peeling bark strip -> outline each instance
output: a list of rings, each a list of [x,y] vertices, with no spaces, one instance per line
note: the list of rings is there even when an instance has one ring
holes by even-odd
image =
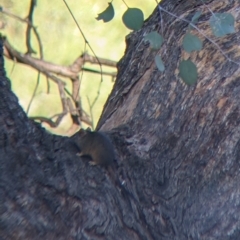
[[[20,107],[16,98],[10,90],[10,86],[3,69],[2,46],[0,60],[0,184],[0,238],[7,239],[164,239],[177,239],[240,239],[240,169],[240,68],[234,62],[240,62],[239,28],[239,1],[205,1],[205,5],[200,1],[165,1],[161,3],[162,8],[184,19],[191,19],[196,11],[202,11],[198,27],[208,36],[216,42],[232,61],[228,61],[212,42],[207,40],[195,30],[191,30],[203,40],[203,49],[199,52],[194,52],[187,56],[181,46],[183,37],[189,24],[162,12],[163,30],[157,9],[141,29],[127,37],[127,49],[124,57],[118,65],[119,72],[115,86],[103,112],[99,125],[100,130],[111,130],[110,136],[115,146],[117,158],[115,164],[117,168],[116,175],[129,195],[124,194],[110,179],[106,170],[98,166],[90,166],[87,161],[76,156],[77,151],[72,143],[78,141],[78,134],[71,138],[50,135],[43,129],[28,119]],[[236,33],[227,35],[223,38],[215,38],[211,33],[207,22],[211,14],[209,9],[214,12],[231,12],[236,20]],[[155,53],[151,51],[148,44],[142,41],[143,36],[152,30],[163,33],[165,41],[159,52],[166,66],[165,73],[158,72],[154,64]],[[185,85],[179,77],[177,68],[180,60],[191,57],[198,69],[198,83],[191,87]]]

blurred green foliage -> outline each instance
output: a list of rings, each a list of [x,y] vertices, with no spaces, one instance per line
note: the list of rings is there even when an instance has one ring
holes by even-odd
[[[59,0],[41,0],[37,2],[37,6],[34,11],[34,23],[40,35],[43,46],[45,60],[54,63],[62,65],[70,65],[80,55],[86,50],[91,55],[90,49],[85,49],[85,43],[76,25],[70,15],[63,1]],[[77,1],[69,0],[67,2],[92,48],[93,48],[97,56],[112,60],[117,61],[122,57],[125,47],[125,37],[130,31],[126,28],[122,22],[122,16],[126,9],[126,5],[121,1],[114,1],[115,16],[113,20],[107,23],[100,22],[95,19],[108,5],[107,1],[97,0],[87,0]],[[12,89],[18,97],[21,105],[26,112],[27,108],[37,81],[37,72],[31,68],[25,65],[17,64],[5,58],[5,64],[8,76],[12,82]],[[57,85],[50,80],[50,93],[47,92],[47,81],[45,76],[41,75],[39,87],[36,95],[30,109],[29,116],[41,116],[50,117],[61,112],[61,105]],[[4,21],[6,24],[4,28],[0,30],[2,34],[6,36],[11,44],[19,51],[25,53],[26,51],[26,24],[0,13],[0,21]],[[82,76],[81,94],[83,107],[89,114],[89,105],[87,99],[88,96],[91,102],[95,99],[101,79],[100,75],[84,72]],[[113,86],[112,78],[104,75],[99,97],[93,109],[94,124],[96,125],[105,102]],[[8,0],[3,0],[1,7],[22,18],[26,17],[29,11],[30,1]],[[132,0],[128,4],[129,7],[138,7],[142,9],[145,20],[151,13],[156,5],[156,1]],[[66,130],[70,127],[71,121],[67,115],[57,129],[50,129],[47,124],[42,124],[51,131],[58,134],[64,134]],[[38,45],[34,34],[32,34],[32,46],[35,51],[39,52]],[[89,64],[84,67],[100,70],[99,66]],[[67,88],[71,91],[70,80],[64,79],[68,84]],[[111,68],[103,68],[108,71],[113,72],[118,70]],[[39,57],[38,53],[32,57]]]

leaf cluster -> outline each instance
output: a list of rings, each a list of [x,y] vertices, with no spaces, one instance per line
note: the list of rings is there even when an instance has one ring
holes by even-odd
[[[122,17],[122,20],[125,26],[131,30],[137,30],[141,29],[142,26],[144,21],[144,15],[142,10],[138,8],[131,8],[127,7],[127,9],[124,13]],[[112,20],[114,17],[115,13],[114,8],[112,2],[110,2],[109,4],[108,2],[108,7],[102,12],[98,14],[97,20],[103,20],[104,22],[108,22]]]
[[[215,13],[211,12],[212,14],[209,20],[209,25],[211,29],[212,33],[215,37],[223,37],[227,35],[235,32],[234,26],[235,20],[231,13]],[[188,53],[195,51],[201,51],[203,47],[203,41],[197,36],[191,33],[192,29],[200,30],[196,26],[202,13],[201,11],[197,11],[190,21],[183,19],[180,19],[189,23],[188,29],[183,38],[182,45],[183,49]],[[144,20],[144,16],[142,10],[138,8],[129,8],[129,6],[121,18],[126,27],[132,30],[139,30],[143,25]],[[187,85],[192,85],[196,83],[198,77],[197,68],[195,64],[189,59],[183,60],[179,63],[179,75],[182,79]],[[164,37],[156,31],[152,31],[144,36],[143,40],[149,42],[151,50],[158,51],[161,47],[164,41]],[[97,20],[102,20],[105,22],[112,20],[114,16],[114,8],[111,2],[107,8],[103,12],[98,15]],[[156,65],[159,71],[163,72],[165,69],[164,63],[160,55],[155,55],[155,61]],[[163,10],[160,6],[159,11]],[[169,14],[173,16],[175,15]]]

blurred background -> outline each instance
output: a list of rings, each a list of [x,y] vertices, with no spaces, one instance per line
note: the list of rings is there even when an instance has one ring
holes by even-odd
[[[34,26],[36,26],[43,46],[44,60],[57,64],[66,66],[71,65],[76,58],[86,51],[89,55],[93,55],[90,49],[85,46],[85,42],[69,12],[62,0],[43,0],[37,1],[37,5],[34,10],[33,20]],[[113,20],[107,23],[95,20],[98,15],[108,7],[108,1],[96,0],[86,0],[78,1],[68,0],[68,4],[89,43],[98,57],[112,60],[118,62],[123,55],[125,48],[125,36],[131,32],[126,28],[122,22],[122,15],[127,9],[126,5],[121,1],[113,1],[115,13]],[[3,12],[6,11],[23,19],[29,14],[30,0],[1,0],[2,13],[0,11],[0,31],[3,36],[6,36],[11,45],[17,50],[22,53],[26,53],[26,32],[27,24],[5,14]],[[85,72],[79,74],[82,79],[80,94],[83,109],[90,115],[90,105],[98,94],[98,89],[100,85],[99,96],[92,110],[93,123],[95,127],[101,114],[104,104],[108,97],[114,84],[114,79],[110,76],[103,75],[103,80],[101,84],[101,75],[94,73]],[[26,111],[33,94],[34,89],[37,81],[38,72],[30,67],[5,58],[5,64],[7,75],[10,79],[12,83],[12,89],[17,96],[21,107]],[[50,92],[47,91],[47,77],[41,74],[38,89],[29,110],[28,116],[40,116],[49,117],[61,113],[62,107],[57,86],[53,81],[49,80],[50,86]],[[132,0],[127,2],[128,6],[139,8],[144,12],[144,19],[148,18],[156,6],[155,0]],[[42,125],[51,132],[60,135],[67,135],[67,131],[71,125],[70,115],[66,115],[61,122],[59,126],[55,128],[51,128],[48,124],[44,123]],[[32,33],[31,38],[32,47],[38,53],[31,56],[39,58],[38,44],[35,35]],[[99,65],[85,64],[84,67],[100,71]],[[117,72],[117,68],[103,67],[103,71],[113,72]],[[65,78],[66,87],[71,92],[71,84],[70,80]]]

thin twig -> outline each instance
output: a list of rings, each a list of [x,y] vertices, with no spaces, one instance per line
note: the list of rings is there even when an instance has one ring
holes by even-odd
[[[55,122],[52,120],[48,118],[40,116],[30,117],[30,119],[35,120],[39,120],[40,122],[44,122],[46,123],[53,128],[57,127],[60,123],[62,120],[62,119],[66,114],[67,113],[63,113],[59,114],[59,115],[56,121]]]
[[[117,76],[117,73],[115,72],[107,72],[103,71],[102,74],[104,75],[113,77],[113,78]],[[97,70],[87,68],[83,68],[82,70],[88,72],[99,74],[101,73]]]
[[[127,8],[129,8],[125,1],[123,0],[122,0],[124,4],[125,4]]]
[[[9,77],[11,76],[15,68],[16,62],[17,62],[15,57],[13,60],[13,65],[10,72]]]
[[[50,82],[47,76],[46,76],[47,90],[47,94],[51,93],[50,92]]]
[[[93,107],[91,103],[90,104],[90,100],[88,96],[87,95],[87,99],[89,106],[90,114],[92,121],[92,127],[91,125],[92,129],[94,129],[94,122],[92,110]]]
[[[79,30],[81,34],[84,39],[85,42],[88,46],[89,47],[93,54],[96,58],[99,64],[101,73],[101,81],[103,81],[102,72],[102,67],[101,63],[98,58],[93,49],[89,43],[83,32],[80,27],[80,26],[77,21],[68,5],[66,1],[64,0],[63,0],[67,8],[73,19]]]
[[[40,74],[39,70],[38,73],[36,85],[32,96],[29,103],[26,111],[27,115],[28,115],[31,105],[36,94],[38,86],[39,86]]]
[[[27,50],[27,54],[36,53],[36,51],[34,51],[31,45],[31,29],[33,25],[33,16],[34,8],[36,4],[36,0],[31,0],[29,12],[27,19],[28,21],[26,33],[26,40]],[[31,25],[29,24],[30,22],[31,24]]]
[[[78,108],[75,108],[75,110],[79,111],[83,113],[84,113],[84,114],[88,119],[89,117],[89,116],[86,111],[83,111],[85,110],[81,108],[81,106],[80,104]],[[74,102],[73,96],[71,94],[66,88],[64,88],[65,92],[69,95],[73,102]],[[90,122],[90,119],[89,120]]]
[[[100,81],[97,92],[97,94],[92,104],[92,108],[93,108],[98,99],[100,95],[100,91],[102,83],[102,81]]]
[[[3,10],[1,12],[6,15],[13,18],[18,20],[27,24],[32,28],[33,28],[33,30],[36,36],[39,46],[39,50],[40,58],[43,59],[43,50],[42,43],[40,37],[40,36],[37,31],[36,27],[32,25],[32,23],[25,19],[21,18],[20,17],[9,12],[5,9],[1,9]]]

